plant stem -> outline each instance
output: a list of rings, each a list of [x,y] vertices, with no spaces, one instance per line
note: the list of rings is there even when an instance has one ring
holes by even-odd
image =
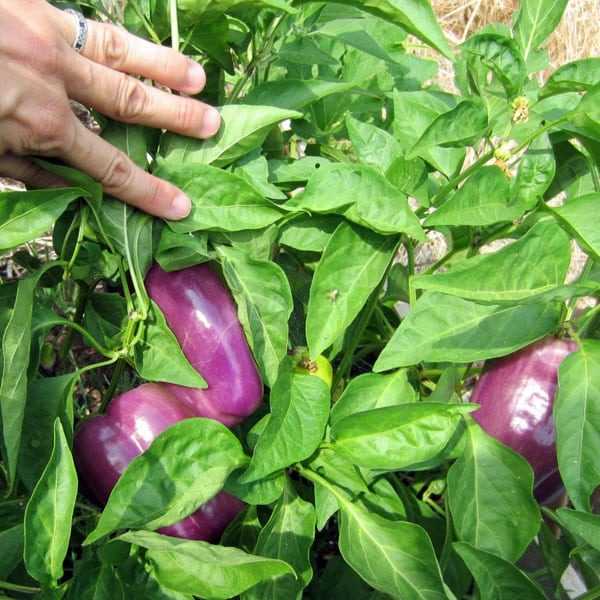
[[[450,191],[458,185],[472,173],[477,170],[494,156],[494,151],[492,150],[484,154],[467,168],[441,188],[430,200],[430,204],[434,205]],[[545,124],[534,132],[515,149],[510,153],[513,157],[529,145],[535,139],[540,135],[562,123],[568,121],[572,114],[570,113],[555,120]]]
[[[104,412],[102,408],[108,406],[108,404],[112,398],[119,384],[126,365],[125,359],[120,358],[117,362],[111,380],[109,387],[104,395],[101,407],[101,414]]]
[[[29,594],[37,594],[41,592],[41,589],[22,585],[15,584],[8,582],[4,581],[0,581],[0,589],[2,589],[24,593]]]
[[[515,149],[511,151],[511,155],[514,156],[529,145],[533,141],[538,137],[547,131],[567,121],[571,118],[572,114],[573,113],[569,113],[557,119],[549,122],[544,125],[538,129],[534,132],[528,137]]]
[[[414,306],[417,300],[416,294],[416,290],[412,284],[412,278],[415,273],[415,269],[414,248],[411,240],[407,239],[405,246],[407,251],[408,263],[408,279],[409,303],[410,307]]]
[[[345,495],[338,488],[322,477],[310,469],[304,467],[300,464],[297,464],[295,467],[299,474],[306,479],[313,482],[318,484],[325,488],[337,498],[347,499]]]
[[[275,35],[284,18],[284,15],[279,15],[274,19],[270,29],[260,46],[255,51],[246,68],[244,73],[235,84],[228,100],[226,104],[231,104],[236,101],[246,85],[251,79],[258,65],[264,57],[270,51],[275,39]]]
[[[67,356],[71,348],[76,330],[83,335],[88,337],[97,350],[104,354],[95,341],[80,325],[84,312],[87,299],[87,293],[83,291],[80,284],[75,283],[76,308],[72,322],[68,325],[62,320],[56,320],[61,324],[69,328],[64,342],[59,350],[57,360],[59,365],[63,363]]]
[[[90,370],[97,369],[109,366],[113,364],[119,359],[116,355],[111,358],[107,360],[85,366],[77,371],[77,374],[79,378],[85,373]],[[101,413],[105,412],[108,402],[105,397],[103,401],[99,411]]]
[[[89,215],[89,206],[84,204],[81,210],[81,215],[76,244],[73,253],[63,274],[63,279],[65,280],[69,279],[73,267],[81,249],[83,241],[85,229],[86,229]]]
[[[109,357],[113,354],[107,349],[101,346],[93,336],[79,324],[75,321],[71,322],[67,322],[63,319],[58,318],[54,321],[50,320],[44,321],[44,326],[49,326],[60,325],[69,328],[68,336],[68,342],[64,343],[59,352],[59,362],[63,361],[70,350],[72,342],[73,334],[76,332],[80,334],[94,349],[104,356]],[[64,349],[64,357],[62,355]]]
[[[179,47],[180,43],[179,36],[178,17],[177,12],[177,4],[176,0],[169,0],[170,21],[171,31],[171,45],[173,50],[179,51]]]
[[[152,39],[156,44],[161,44],[161,40],[143,13],[140,8],[137,0],[128,0],[128,4],[132,7],[134,11],[143,23],[146,30]]]
[[[434,205],[450,191],[458,185],[472,173],[477,170],[494,156],[494,151],[489,151],[483,155],[458,175],[451,180],[438,191],[430,200],[430,204]]]

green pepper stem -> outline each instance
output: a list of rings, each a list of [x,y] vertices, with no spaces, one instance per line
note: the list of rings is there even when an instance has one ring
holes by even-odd
[[[0,581],[0,589],[2,589],[24,593],[29,594],[37,594],[41,592],[41,589],[33,587],[21,585],[16,584],[5,581]]]

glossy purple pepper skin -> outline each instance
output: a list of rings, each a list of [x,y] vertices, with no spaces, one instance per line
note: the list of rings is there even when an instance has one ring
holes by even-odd
[[[563,489],[558,471],[555,442],[555,431],[553,417],[553,410],[557,387],[558,367],[567,356],[578,349],[576,342],[546,337],[510,355],[486,362],[482,373],[473,390],[470,401],[479,404],[480,408],[471,414],[487,433],[522,455],[531,465],[535,474],[534,494],[539,503],[551,503]]]
[[[105,504],[118,479],[130,462],[144,451],[159,434],[178,421],[196,416],[161,385],[148,383],[115,397],[111,402],[105,415],[95,417],[85,422],[74,437],[74,456],[77,467],[86,489],[101,505]],[[191,515],[176,523],[158,530],[167,535],[183,538],[216,542],[229,524],[243,509],[245,503],[225,492],[220,492]]]
[[[254,412],[262,401],[263,388],[260,376],[237,315],[236,306],[226,286],[206,263],[174,272],[166,272],[155,264],[150,269],[144,281],[149,295],[162,311],[170,328],[178,340],[186,357],[205,379],[208,385],[206,389],[191,388],[172,384],[165,384],[174,396],[197,416],[212,418],[229,427],[233,426]]]

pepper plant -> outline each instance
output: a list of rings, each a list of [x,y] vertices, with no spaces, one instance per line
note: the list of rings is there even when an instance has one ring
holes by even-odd
[[[307,599],[553,598],[565,593],[564,572],[577,580],[583,598],[600,594],[600,520],[592,497],[600,481],[600,309],[596,303],[600,288],[600,58],[587,58],[550,69],[544,44],[561,19],[567,0],[522,0],[511,26],[491,25],[451,48],[427,0],[219,0],[131,0],[120,8],[88,0],[75,4],[91,18],[112,19],[138,35],[179,49],[205,64],[209,85],[201,97],[220,108],[223,124],[215,139],[201,141],[96,117],[107,140],[125,150],[138,164],[185,190],[195,205],[188,219],[166,223],[110,198],[87,176],[49,160],[41,164],[70,182],[69,188],[0,193],[0,248],[25,270],[24,277],[0,284],[1,377],[0,590],[11,598],[42,592],[46,597]],[[261,409],[231,429],[201,417],[165,430],[126,471],[104,509],[89,499],[79,482],[72,455],[73,434],[92,414],[103,413],[114,395],[149,381],[195,386],[201,383],[145,288],[144,277],[154,261],[168,272],[208,261],[228,285],[266,390]],[[557,461],[565,492],[564,506],[540,507],[533,496],[533,468],[524,458],[485,433],[473,418],[469,392],[485,360],[510,354],[548,335],[575,341],[578,349],[559,367],[555,416]],[[174,538],[154,531],[180,520],[223,488],[247,504],[217,544]],[[444,240],[445,250],[423,270],[414,258],[432,236]],[[436,75],[441,57],[453,64],[456,88],[451,92],[438,88]],[[186,443],[213,462],[207,466],[163,449]],[[54,254],[41,257],[29,242],[51,229]],[[574,242],[586,255],[582,271],[567,280]],[[313,377],[307,365],[331,363],[333,376]],[[213,452],[216,438],[233,450]]]

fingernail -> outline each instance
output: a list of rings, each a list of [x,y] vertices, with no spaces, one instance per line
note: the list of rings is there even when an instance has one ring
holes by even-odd
[[[190,200],[188,196],[182,193],[179,193],[174,197],[169,210],[168,218],[174,220],[178,220],[186,217],[190,213],[192,205]]]
[[[187,73],[186,84],[186,88],[192,92],[198,92],[203,89],[206,82],[206,77],[205,72],[202,66],[194,62],[189,68]]]
[[[204,112],[203,117],[202,124],[200,128],[200,137],[210,137],[214,135],[218,130],[221,124],[221,119],[220,114],[215,108],[211,107],[207,107]]]

